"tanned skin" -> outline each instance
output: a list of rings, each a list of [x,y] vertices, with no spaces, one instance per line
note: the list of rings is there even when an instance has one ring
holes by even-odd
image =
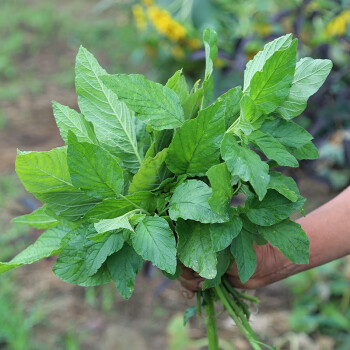
[[[257,268],[250,280],[243,285],[239,280],[237,268],[234,263],[227,273],[228,278],[233,287],[248,289],[257,289],[290,276],[345,256],[350,254],[350,187],[333,199],[312,212],[305,217],[297,220],[308,236],[310,241],[310,259],[309,264],[301,265],[295,264],[291,262],[276,248],[269,244],[255,248],[257,255]],[[188,298],[192,298],[197,290],[201,289],[204,279],[191,270],[183,266],[183,272],[179,279],[184,288],[183,295]]]

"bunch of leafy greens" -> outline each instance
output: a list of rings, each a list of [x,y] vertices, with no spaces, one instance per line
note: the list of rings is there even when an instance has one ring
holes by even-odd
[[[307,58],[297,61],[297,41],[287,34],[269,43],[247,65],[244,75],[244,87],[232,88],[213,102],[213,64],[217,54],[217,36],[212,29],[204,31],[206,65],[203,83],[196,82],[190,91],[182,71],[177,71],[164,86],[148,80],[142,75],[108,74],[85,48],[80,48],[76,61],[76,88],[80,113],[58,103],[53,103],[54,116],[66,146],[43,152],[18,151],[16,171],[25,188],[45,204],[33,213],[16,218],[15,222],[46,230],[37,241],[7,263],[0,263],[0,273],[54,255],[59,255],[52,271],[63,281],[84,286],[94,286],[113,281],[124,298],[129,298],[133,292],[135,277],[140,271],[144,260],[150,261],[172,279],[176,279],[181,271],[180,262],[206,279],[204,289],[212,292],[203,295],[208,314],[213,318],[212,300],[219,297],[231,315],[226,296],[230,288],[223,285],[221,279],[235,259],[241,281],[246,282],[256,270],[256,254],[252,244],[263,245],[269,243],[279,249],[290,260],[299,264],[308,263],[309,241],[301,227],[289,219],[290,213],[302,209],[305,199],[300,196],[296,183],[278,171],[280,166],[298,167],[298,160],[316,158],[318,153],[312,142],[312,135],[291,120],[305,110],[308,98],[318,90],[333,67],[330,61]],[[231,206],[231,198],[243,193],[246,199],[243,205]],[[216,335],[208,334],[210,349],[216,349]],[[258,341],[250,336],[254,348],[259,348]],[[249,328],[243,319],[237,319],[245,328]],[[208,330],[214,323],[211,319]]]

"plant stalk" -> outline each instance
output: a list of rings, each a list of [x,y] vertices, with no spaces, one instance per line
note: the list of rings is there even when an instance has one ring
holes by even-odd
[[[222,286],[216,286],[215,289],[217,293],[217,294],[224,306],[228,313],[232,318],[237,326],[249,342],[254,350],[261,350],[261,349],[260,345],[256,342],[255,335],[251,334],[246,328],[243,324],[240,319],[232,308],[231,305],[222,289],[222,288],[226,288],[221,285]]]
[[[236,315],[240,318],[243,325],[250,334],[253,339],[256,340],[257,340],[257,336],[256,335],[250,326],[248,319],[245,316],[242,310],[230,296],[228,291],[226,290],[224,286],[222,288],[222,292],[223,292],[227,300],[231,306]]]
[[[212,292],[213,291],[207,290],[203,292],[204,302],[204,307],[206,315],[205,324],[206,322],[207,336],[208,340],[209,350],[219,350],[218,333],[216,319],[216,315],[214,305],[214,300]]]
[[[246,300],[251,302],[255,304],[259,304],[259,299],[250,295],[249,295],[245,293],[240,293],[235,290],[229,283],[227,278],[223,278],[224,284],[229,292],[234,295],[239,295],[239,297]]]

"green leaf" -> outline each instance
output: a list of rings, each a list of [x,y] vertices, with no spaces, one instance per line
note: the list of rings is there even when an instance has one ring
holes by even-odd
[[[206,279],[204,282],[203,286],[203,290],[214,287],[221,284],[221,280],[222,276],[226,273],[230,266],[231,262],[231,254],[229,249],[225,249],[217,253],[217,274],[215,278],[213,279]]]
[[[67,192],[63,193],[59,193],[47,194],[44,199],[47,203],[47,207],[46,212],[51,216],[59,218],[59,220],[76,221],[80,219],[87,213],[89,209],[93,208],[96,204],[100,202],[99,200],[94,198],[90,197],[83,193],[76,193]]]
[[[240,114],[241,118],[239,122],[239,127],[246,135],[250,135],[252,131],[258,129],[261,125],[263,121],[263,118],[259,118],[262,116],[262,111],[256,106],[254,102],[248,94],[244,94],[240,101]]]
[[[174,192],[176,188],[182,184],[187,178],[186,174],[182,174],[184,175],[181,175],[165,179],[155,190],[156,191],[160,190],[165,193],[169,192],[170,194]]]
[[[88,196],[79,189],[74,187],[71,182],[67,164],[67,156],[65,147],[60,147],[47,152],[33,152],[23,153],[17,156],[16,163],[16,171],[20,179],[27,191],[31,192],[35,197],[42,201],[47,203],[47,210],[52,210],[58,215],[72,221],[78,220],[83,215],[98,202],[98,200]],[[49,211],[46,212],[51,215]]]
[[[134,176],[129,188],[129,193],[131,194],[140,191],[150,191],[158,187],[162,182],[166,178],[170,175],[169,171],[167,169],[165,164],[165,160],[167,153],[168,149],[164,149],[153,158],[147,157],[138,171]]]
[[[40,200],[44,197],[42,194],[57,192],[81,192],[72,185],[70,181],[70,177],[67,165],[67,160],[66,147],[59,147],[46,152],[33,152],[23,153],[17,156],[16,161],[16,171],[26,190],[32,193]]]
[[[275,224],[282,220],[287,218],[295,211],[299,209],[304,205],[305,199],[301,197],[295,202],[290,202],[286,197],[282,196],[277,192],[273,190],[269,190],[263,200],[261,201],[254,199],[250,202],[249,202],[246,214],[250,221],[258,225],[265,226],[270,226]]]
[[[318,150],[312,142],[311,141],[298,148],[294,148],[290,147],[289,149],[294,155],[297,159],[302,160],[306,159],[309,160],[313,160],[319,158],[319,155]]]
[[[138,151],[142,158],[142,159],[145,158],[148,151],[151,145],[152,141],[151,133],[152,131],[144,122],[136,118],[135,117],[136,132],[136,136],[138,148]],[[134,174],[137,171],[133,171]]]
[[[124,73],[111,76],[102,76],[101,79],[105,85],[115,93],[121,101],[125,102],[129,108],[135,112],[138,118],[157,130],[177,128],[181,126],[184,121],[184,113],[180,104],[178,95],[171,89],[158,83],[147,80],[144,76],[137,74],[125,75]]]
[[[122,249],[116,253],[108,257],[107,262],[108,269],[110,273],[112,278],[116,285],[118,290],[124,299],[129,299],[133,293],[136,275],[141,271],[143,263],[143,259],[138,255],[132,247],[125,243]]]
[[[13,223],[24,224],[34,227],[38,229],[44,229],[48,228],[53,227],[59,224],[59,221],[58,221],[54,218],[50,216],[46,213],[46,205],[44,205],[31,213],[17,217],[12,220]]]
[[[169,130],[164,130],[158,131],[154,130],[153,133],[153,141],[149,148],[148,149],[145,156],[146,160],[149,157],[154,157],[165,148],[168,148],[172,140],[174,132],[175,131],[171,129]]]
[[[280,118],[278,119],[268,120],[262,125],[261,130],[262,132],[270,134],[272,136],[279,142],[286,147],[299,148],[309,142],[313,139],[312,135],[310,134],[304,129],[302,127],[291,121],[286,121]]]
[[[201,105],[203,97],[203,88],[200,88],[190,93],[190,94],[183,103],[182,105],[185,117],[186,120],[195,118],[197,115]]]
[[[303,230],[300,225],[288,219],[269,227],[259,227],[259,233],[274,246],[278,248],[288,259],[297,264],[309,264],[309,240],[306,234]]]
[[[53,110],[57,125],[60,131],[63,140],[67,143],[68,139],[68,131],[73,132],[77,137],[80,142],[86,142],[94,144],[99,144],[94,131],[93,127],[91,123],[87,121],[83,115],[68,107],[62,105],[57,102],[53,101]]]
[[[98,221],[104,219],[112,219],[123,215],[133,210],[142,208],[142,209],[151,213],[155,211],[156,205],[156,198],[154,194],[150,192],[136,192],[136,193],[129,195],[116,199],[107,199],[98,204],[93,208],[87,212],[85,218],[90,219],[94,221]]]
[[[269,159],[275,160],[280,166],[298,167],[298,162],[295,157],[291,155],[283,145],[276,140],[272,135],[266,134],[259,130],[255,130],[249,137],[249,140],[252,140],[266,156]]]
[[[189,319],[196,315],[197,311],[197,308],[194,306],[192,306],[188,308],[184,311],[184,317],[183,322],[184,326],[188,323]]]
[[[271,171],[270,174],[270,181],[268,187],[269,189],[273,189],[275,190],[288,199],[293,202],[296,202],[300,197],[299,191],[297,185],[293,179],[293,178],[285,176],[284,175],[280,173],[275,171]]]
[[[203,33],[203,37],[205,52],[206,59],[205,74],[205,78],[209,77],[212,74],[214,61],[217,56],[218,52],[217,43],[217,33],[211,28],[206,28]]]
[[[223,216],[227,215],[230,209],[230,202],[234,192],[231,183],[231,173],[229,172],[225,163],[220,163],[220,164],[212,166],[207,172],[206,174],[210,182],[212,189],[212,195],[208,202],[212,210],[218,214],[223,215]]]
[[[262,71],[256,72],[250,83],[250,96],[256,105],[266,114],[273,112],[289,94],[290,87],[293,80],[296,65],[297,43],[296,38],[287,49],[276,51],[265,63]]]
[[[44,232],[37,240],[37,241],[29,246],[24,250],[16,256],[9,262],[5,263],[0,263],[0,274],[26,264],[31,264],[42,259],[55,255],[59,253],[61,249],[61,241],[64,236],[68,233],[70,229],[66,226],[58,225],[60,226],[53,227]]]
[[[161,269],[166,271],[171,274],[175,273],[177,264],[176,255],[176,243],[173,231],[170,228],[166,220],[159,217],[150,217],[148,216],[138,224],[135,233],[132,237],[132,244],[136,252],[146,260],[150,260],[155,265]]]
[[[79,106],[86,119],[92,123],[97,137],[101,145],[111,153],[122,160],[125,167],[132,172],[135,173],[142,162],[142,158],[138,151],[138,146],[136,137],[135,118],[124,103],[120,102],[115,94],[103,85],[100,76],[108,73],[101,67],[91,53],[81,46],[77,56],[75,69],[76,75],[75,80]]]
[[[217,113],[220,108],[220,104],[215,104],[201,111],[196,119],[188,120],[183,125],[176,133],[172,142],[169,147],[166,162],[169,169],[176,174],[186,174],[190,176],[200,175],[204,175],[207,170],[213,165],[219,163],[220,148],[220,144],[225,131],[224,113]]]
[[[178,235],[178,257],[183,264],[197,272],[202,278],[213,279],[217,273],[216,265],[217,261],[210,236],[209,225],[205,225],[199,222],[179,220],[176,226],[176,231]]]
[[[71,180],[74,186],[82,189],[88,195],[98,198],[110,198],[120,194],[122,191],[124,183],[123,171],[117,159],[99,146],[83,142],[79,143],[73,134],[69,134],[67,157],[68,164]]]
[[[262,71],[264,66],[266,62],[275,52],[279,50],[283,50],[289,47],[292,41],[292,34],[287,34],[280,37],[271,42],[270,42],[265,45],[263,50],[258,52],[253,59],[248,62],[245,69],[244,74],[244,90],[247,90],[250,84],[251,80],[257,71]]]
[[[241,217],[243,224],[243,229],[249,233],[257,246],[261,246],[267,244],[268,242],[263,236],[259,234],[258,229],[258,225],[255,224],[248,220],[250,219],[246,218],[248,217],[242,216]]]
[[[209,199],[212,195],[212,189],[202,181],[196,180],[188,180],[176,188],[169,204],[169,215],[171,219],[176,221],[179,218],[188,219],[202,222],[203,223],[212,223],[223,222],[223,218],[219,215],[212,211],[208,202]]]
[[[121,216],[116,218],[110,219],[106,219],[102,220],[97,223],[94,224],[95,229],[98,233],[88,238],[96,241],[100,241],[101,237],[102,239],[106,233],[112,231],[128,230],[129,231],[134,232],[134,228],[130,225],[129,218],[135,213],[131,212],[130,212]]]
[[[212,28],[206,28],[203,33],[203,39],[205,51],[206,60],[205,73],[205,77],[203,83],[203,106],[206,107],[211,101],[213,97],[213,86],[214,86],[212,74],[213,70],[214,61],[217,56],[218,52],[217,43],[217,34]]]
[[[97,242],[93,240],[88,239],[85,243],[86,261],[86,272],[89,277],[93,276],[100,268],[105,261],[106,261],[107,257],[118,251],[123,247],[124,243],[124,239],[122,234],[118,233],[110,232],[110,234],[106,235],[102,240]],[[95,235],[90,233],[88,235],[90,236]],[[65,250],[62,252],[65,253]]]
[[[284,102],[277,108],[276,113],[280,116],[288,120],[297,116],[305,110],[308,98],[318,91],[328,76],[332,67],[332,62],[327,59],[313,59],[308,57],[302,59],[297,63],[293,81],[289,94]]]
[[[62,253],[59,256],[56,263],[53,268],[55,275],[62,280],[68,283],[77,284],[83,286],[92,286],[106,283],[110,281],[110,276],[105,265],[102,266],[108,256],[121,249],[124,243],[123,235],[117,234],[112,234],[107,236],[100,242],[96,242],[87,238],[95,232],[93,226],[83,225],[70,232],[69,236],[65,237]]]
[[[225,118],[226,129],[236,120],[239,115],[240,111],[240,101],[243,95],[241,87],[239,86],[229,90],[218,98],[215,102],[215,104],[220,103],[220,108],[218,114],[224,113]]]
[[[269,180],[268,172],[269,168],[267,164],[263,162],[257,154],[246,147],[238,145],[234,135],[227,133],[224,138],[221,145],[221,153],[223,158],[226,162],[227,167],[233,176],[237,175],[244,181],[249,181],[258,195],[260,200],[263,199],[266,193]]]
[[[232,242],[230,250],[236,261],[240,279],[242,283],[246,283],[255,272],[257,260],[256,255],[253,244],[254,242],[254,236],[247,231],[248,230],[243,229],[239,235]]]
[[[186,80],[186,79],[182,73],[182,70],[178,70],[167,82],[165,86],[171,89],[179,96],[179,100],[182,105],[189,95],[188,86]]]
[[[242,229],[242,223],[241,219],[237,216],[232,216],[229,222],[224,223],[220,224],[210,224],[210,233],[213,244],[213,248],[216,253],[223,250],[229,246],[234,238],[238,236]]]

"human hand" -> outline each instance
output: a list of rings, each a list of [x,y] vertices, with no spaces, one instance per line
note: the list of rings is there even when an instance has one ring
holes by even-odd
[[[247,289],[256,289],[267,285],[285,277],[286,277],[284,272],[291,263],[284,257],[278,249],[269,244],[261,246],[255,246],[256,256],[257,254],[257,267],[255,272],[247,282],[243,284],[239,279],[237,266],[235,262],[226,273],[228,280],[233,287]],[[205,279],[201,277],[194,271],[182,265],[182,269],[183,271],[179,278],[179,280],[183,288],[182,294],[188,298],[192,298],[197,290],[201,290]]]
[[[202,289],[205,279],[199,276],[199,274],[187,267],[182,264],[181,265],[182,272],[178,279],[182,286],[182,295],[186,298],[190,299],[194,297],[195,292]]]

